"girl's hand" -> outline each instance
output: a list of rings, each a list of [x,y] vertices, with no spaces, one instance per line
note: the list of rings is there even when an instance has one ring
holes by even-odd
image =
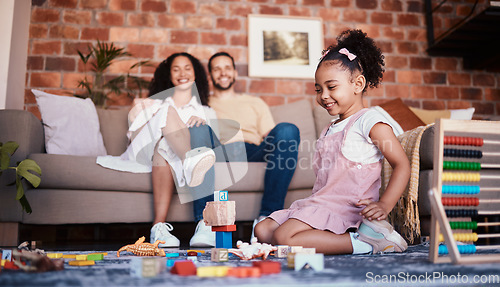
[[[186,123],[186,125],[188,128],[195,127],[193,126],[199,127],[201,125],[205,125],[206,123],[206,121],[205,120],[201,118],[196,116],[192,116]]]
[[[383,203],[379,202],[375,202],[369,199],[363,199],[354,205],[359,206],[366,206],[360,213],[361,216],[371,221],[372,220],[374,219],[379,220],[383,220],[387,218],[388,214],[385,207]]]

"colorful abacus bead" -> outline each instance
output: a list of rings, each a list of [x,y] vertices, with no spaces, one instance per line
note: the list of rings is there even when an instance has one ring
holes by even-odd
[[[473,218],[478,216],[478,211],[474,209],[467,209],[453,210],[447,209],[449,210],[445,210],[446,216],[449,217],[469,217]]]
[[[445,136],[443,141],[445,145],[456,145],[477,146],[483,146],[484,142],[482,138],[468,137],[449,136]]]
[[[475,185],[443,185],[442,188],[442,194],[479,194],[480,190],[480,187]]]
[[[444,161],[443,164],[443,169],[448,170],[473,170],[477,171],[481,170],[481,164],[477,162],[466,162],[448,161]]]
[[[478,158],[478,159],[482,158],[482,151],[478,150],[470,150],[450,149],[443,149],[443,155],[446,157],[453,157],[472,158]]]
[[[442,181],[447,182],[479,182],[480,180],[480,174],[478,173],[474,173],[470,172],[470,173],[449,172],[443,172],[442,177]]]
[[[476,253],[476,246],[472,244],[468,244],[470,245],[457,245],[457,250],[458,248],[459,253],[464,254],[471,254]],[[441,254],[448,254],[448,249],[446,245],[439,245],[438,249],[438,253]]]
[[[479,204],[479,199],[474,197],[443,197],[442,200],[442,204],[445,206],[478,206]]]
[[[473,230],[477,229],[477,225],[478,226],[476,221],[469,221],[471,222],[465,221],[458,221],[454,222],[449,222],[450,224],[451,229],[460,229],[469,230]]]

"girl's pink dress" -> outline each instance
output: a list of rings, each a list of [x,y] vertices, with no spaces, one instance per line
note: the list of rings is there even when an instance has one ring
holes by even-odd
[[[363,109],[352,116],[344,130],[333,134],[325,135],[329,127],[325,128],[317,141],[316,150],[313,161],[313,167],[317,177],[312,192],[312,196],[293,202],[289,209],[280,210],[272,213],[270,217],[281,225],[290,218],[298,219],[316,229],[330,231],[337,234],[343,234],[350,228],[357,228],[362,220],[359,213],[365,206],[358,207],[354,204],[363,199],[370,199],[378,202],[381,182],[381,171],[382,161],[366,164],[359,163],[348,160],[341,152],[342,145],[350,143],[345,141],[347,132],[352,126],[368,109]]]

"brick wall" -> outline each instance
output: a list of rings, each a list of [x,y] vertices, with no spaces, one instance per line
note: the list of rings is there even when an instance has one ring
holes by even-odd
[[[386,56],[386,72],[381,87],[369,91],[365,97],[366,105],[372,106],[399,96],[411,106],[429,109],[451,109],[475,107],[477,116],[486,118],[500,113],[500,77],[498,73],[463,70],[461,58],[429,57],[425,51],[427,44],[423,1],[381,0],[272,0],[228,1],[160,0],[33,0],[30,30],[28,68],[26,82],[25,107],[39,117],[39,113],[34,97],[29,90],[35,88],[59,94],[76,92],[76,81],[83,77],[83,68],[76,51],[97,40],[113,42],[136,56],[134,60],[151,60],[155,66],[173,52],[186,51],[193,54],[205,63],[214,52],[225,50],[235,57],[239,76],[236,86],[237,91],[260,96],[271,105],[287,103],[306,98],[314,101],[314,80],[248,78],[247,14],[259,14],[319,17],[323,18],[325,47],[332,43],[336,36],[346,28],[360,28],[374,38]],[[147,78],[151,78],[154,67],[143,67],[134,72]],[[132,100],[126,97],[117,97],[111,101],[110,105],[129,105]],[[112,71],[119,72],[123,65],[113,67]]]

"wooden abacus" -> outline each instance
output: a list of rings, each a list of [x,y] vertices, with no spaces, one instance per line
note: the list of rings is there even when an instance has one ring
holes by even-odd
[[[500,156],[500,141],[495,139],[500,138],[500,122],[486,121],[470,121],[438,119],[435,126],[433,187],[429,192],[432,210],[429,260],[435,263],[444,263],[451,262],[456,264],[500,262],[500,254],[476,253],[480,250],[500,250],[500,245],[474,245],[481,238],[500,238],[500,234],[480,234],[473,232],[479,227],[500,226],[500,222],[481,222],[473,221],[478,215],[500,215],[500,209],[487,211],[479,209],[482,203],[496,204],[500,203],[500,199],[485,199],[477,197],[480,193],[487,193],[500,192],[500,165],[495,163],[481,163],[476,161],[484,158]],[[481,180],[499,180],[493,187],[485,187],[480,185]],[[495,150],[490,152],[479,150],[487,145]],[[496,170],[497,174],[479,172],[486,169]],[[456,161],[456,158],[465,158],[467,161]],[[462,245],[456,245],[458,241],[467,243]],[[444,157],[453,159],[453,161],[445,161]],[[484,139],[480,137],[487,136],[494,139]],[[460,134],[460,136],[448,135],[451,133]],[[467,146],[468,149],[461,149],[460,146]],[[465,209],[457,209],[457,208],[469,207]],[[439,245],[444,241],[445,245]]]

